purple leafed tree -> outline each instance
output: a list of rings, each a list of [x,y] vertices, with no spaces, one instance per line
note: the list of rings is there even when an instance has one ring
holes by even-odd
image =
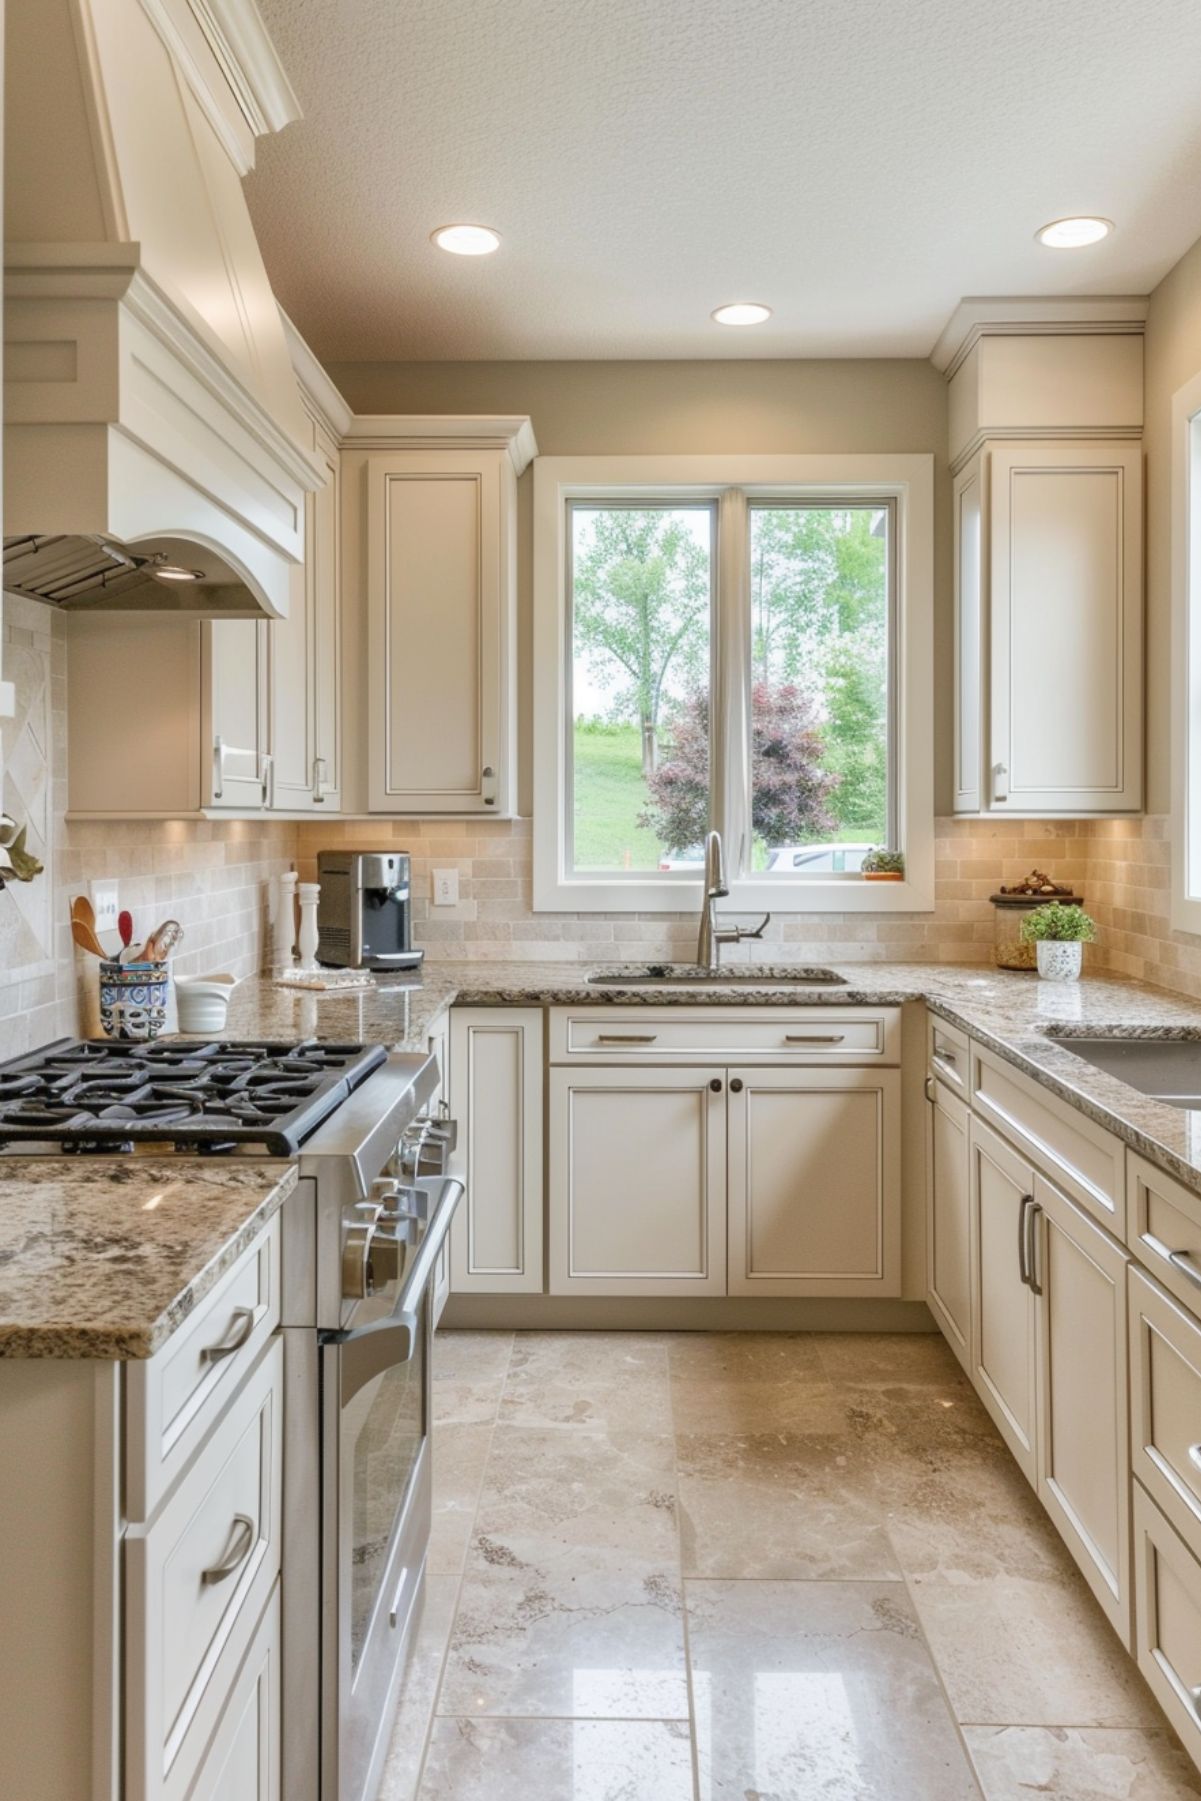
[[[811,700],[793,685],[756,682],[751,691],[753,764],[752,829],[769,846],[819,840],[833,831],[836,823],[827,805],[839,778],[823,769],[824,742]],[[669,725],[661,762],[647,778],[650,800],[638,823],[654,831],[665,848],[678,854],[702,841],[709,827],[709,696],[700,690],[683,703]]]

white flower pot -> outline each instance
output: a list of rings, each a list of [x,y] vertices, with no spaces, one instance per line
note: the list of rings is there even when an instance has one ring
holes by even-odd
[[[1083,943],[1078,941],[1039,940],[1036,947],[1038,973],[1041,978],[1052,981],[1076,981],[1081,974]]]

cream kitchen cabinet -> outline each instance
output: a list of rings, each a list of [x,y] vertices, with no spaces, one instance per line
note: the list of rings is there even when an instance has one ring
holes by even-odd
[[[898,1295],[900,1291],[900,1073],[894,1069],[760,1068],[749,1066],[728,1071],[728,1292],[733,1295],[802,1296]]]
[[[932,1073],[927,1078],[926,1092],[928,1103],[926,1246],[927,1270],[927,1302],[952,1350],[966,1370],[971,1364],[970,1178],[971,1174],[970,1117],[968,1106],[940,1077]]]
[[[549,1080],[549,1290],[552,1294],[653,1295],[720,1295],[726,1293],[726,1071],[716,1067],[637,1068],[552,1068]]]
[[[956,474],[954,489],[956,591],[954,804],[957,811],[1049,816],[1138,811],[1142,805],[1142,448],[1138,441],[1077,439],[985,442]]]
[[[971,1286],[971,1381],[1030,1483],[1036,1483],[1036,1390],[1035,1296],[1026,1279],[1028,1263],[1028,1213],[1033,1201],[1033,1169],[997,1134],[974,1117],[970,1122]]]
[[[451,1234],[451,1290],[455,1293],[543,1293],[543,1032],[539,1008],[453,1008],[450,1032],[450,1090],[458,1128],[458,1142],[449,1170],[466,1184],[465,1198],[456,1215]]]
[[[372,418],[356,418],[349,433],[346,475],[365,510],[365,557],[361,584],[366,596],[366,806],[373,813],[510,815],[515,803],[516,482],[536,450],[528,420]]]

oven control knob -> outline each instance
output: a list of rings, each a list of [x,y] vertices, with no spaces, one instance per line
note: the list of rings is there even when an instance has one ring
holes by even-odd
[[[399,1280],[404,1270],[406,1259],[406,1246],[416,1241],[416,1221],[403,1221],[378,1228],[374,1236],[371,1248],[371,1262],[376,1288],[380,1289]]]
[[[376,1237],[375,1221],[361,1220],[349,1226],[343,1242],[342,1271],[342,1293],[344,1298],[353,1300],[369,1298],[376,1290],[376,1275],[374,1254]]]
[[[408,1186],[392,1181],[382,1181],[374,1187],[373,1191],[380,1206],[379,1219],[386,1222],[409,1220],[424,1220],[428,1218],[429,1196],[423,1189]]]

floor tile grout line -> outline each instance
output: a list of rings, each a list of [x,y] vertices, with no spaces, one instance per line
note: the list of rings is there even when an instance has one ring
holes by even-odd
[[[439,1706],[450,1650],[454,1637],[469,1554],[485,1480],[491,1459],[500,1404],[511,1368],[516,1332],[509,1332],[509,1351],[492,1418],[487,1424],[489,1428],[488,1448],[483,1463],[468,1535],[468,1541],[455,1584],[449,1624],[439,1661],[438,1673],[426,1721],[415,1783],[412,1790],[413,1801],[419,1801],[424,1784],[432,1736],[440,1718],[457,1716],[441,1716]],[[434,1403],[431,1399],[433,1452],[436,1459],[437,1420],[433,1413]]]
[[[684,1572],[683,1511],[679,1456],[679,1433],[677,1429],[671,1366],[670,1344],[665,1349],[668,1408],[672,1431],[673,1468],[675,1481],[677,1558],[680,1589],[681,1624],[689,1721],[690,1769],[694,1801],[700,1801],[699,1738],[687,1598]]]

